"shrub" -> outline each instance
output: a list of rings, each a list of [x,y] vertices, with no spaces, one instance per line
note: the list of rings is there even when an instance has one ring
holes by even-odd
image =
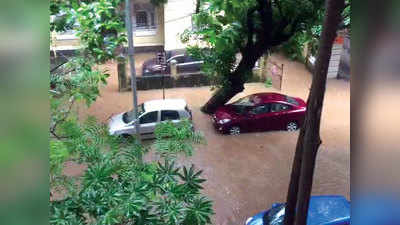
[[[72,152],[79,157],[74,160],[81,162],[85,162],[88,167],[80,181],[74,183],[62,200],[50,201],[50,224],[173,224],[202,225],[211,223],[211,215],[213,214],[212,203],[208,198],[201,194],[202,184],[206,180],[201,178],[202,170],[197,170],[193,164],[188,168],[184,166],[178,167],[174,160],[179,153],[191,154],[193,149],[191,143],[204,143],[203,135],[193,131],[190,122],[186,121],[176,124],[169,122],[161,123],[156,129],[157,140],[155,146],[161,156],[161,160],[157,162],[142,162],[141,155],[148,150],[136,143],[134,139],[126,139],[110,136],[104,130],[104,125],[99,125],[95,120],[91,119],[81,125],[72,119],[63,127],[65,134],[71,134],[67,140],[54,142],[52,145],[64,151]],[[65,155],[60,156],[56,155],[49,159],[59,161],[65,159]]]

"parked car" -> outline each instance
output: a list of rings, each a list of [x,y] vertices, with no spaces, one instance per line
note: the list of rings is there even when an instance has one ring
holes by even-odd
[[[307,225],[350,225],[350,203],[344,196],[334,195],[322,195],[320,196],[312,196],[310,199],[308,214],[307,219]],[[259,213],[251,217],[246,220],[245,225],[283,225],[283,221],[285,214],[285,203],[274,203],[270,209]]]
[[[176,123],[184,119],[192,119],[192,113],[187,104],[185,100],[181,99],[167,99],[163,100],[156,100],[148,101],[138,106],[138,118],[140,125],[140,132],[143,138],[154,138],[154,131],[157,124],[163,121],[167,121],[169,120]],[[134,111],[132,110],[127,112],[121,113],[112,117],[109,122],[109,131],[110,135],[132,135],[137,133],[135,127],[136,121],[134,118]]]
[[[142,68],[142,75],[145,76],[158,75],[163,73],[166,74],[170,74],[170,62],[174,59],[177,63],[177,68],[179,73],[199,72],[203,63],[202,61],[194,59],[187,54],[185,50],[174,50],[170,51],[166,51],[166,67],[164,72],[162,66],[163,65],[158,64],[156,58],[149,59],[143,63]]]
[[[222,133],[228,133],[232,135],[237,135],[243,132],[273,130],[281,130],[296,131],[303,123],[306,110],[306,104],[302,99],[277,93],[257,93],[242,98],[231,104],[224,105],[216,110],[212,117],[212,120],[215,128]]]

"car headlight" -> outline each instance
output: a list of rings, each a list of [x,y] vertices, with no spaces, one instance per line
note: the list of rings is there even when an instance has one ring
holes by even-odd
[[[251,217],[247,219],[245,223],[245,225],[249,225],[248,224],[252,219],[252,217]]]
[[[144,72],[145,73],[149,73],[151,71],[149,69],[145,69]]]
[[[231,121],[230,119],[223,119],[218,121],[219,124],[223,124],[227,123]]]

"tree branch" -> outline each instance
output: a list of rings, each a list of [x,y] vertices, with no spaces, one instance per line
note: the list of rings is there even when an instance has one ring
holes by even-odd
[[[201,0],[196,0],[196,5],[195,14],[198,14],[200,12]]]
[[[66,112],[65,112],[63,117],[60,119],[54,122],[53,126],[50,127],[50,133],[55,137],[58,139],[66,138],[68,137],[62,137],[56,134],[56,130],[58,125],[62,122],[66,120],[70,113],[72,109],[73,105],[75,101],[75,99],[72,99],[68,107]]]
[[[281,5],[279,1],[280,0],[275,0],[274,2],[278,9],[279,13],[282,17],[283,19],[283,13]]]
[[[248,28],[247,37],[247,44],[246,48],[247,50],[251,50],[253,48],[254,44],[254,39],[253,41],[254,33],[254,22],[253,15],[254,17],[255,8],[248,10],[247,21],[247,30]]]
[[[285,28],[290,24],[286,21],[284,21],[284,22],[280,24],[279,28],[274,32],[275,34],[274,38],[273,36],[271,43],[270,41],[271,46],[277,46],[287,41],[298,31],[299,19],[295,19],[289,32],[286,33],[284,32]]]

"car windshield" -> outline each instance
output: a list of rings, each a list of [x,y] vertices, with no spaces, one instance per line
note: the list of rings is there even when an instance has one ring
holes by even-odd
[[[286,100],[287,102],[298,106],[299,104],[297,100],[296,100],[292,97],[286,96]]]
[[[135,118],[134,117],[134,110],[130,110],[132,111],[125,112],[122,117],[123,122],[127,124],[132,122]],[[139,106],[138,104],[138,113],[137,117],[138,117],[143,114],[144,110],[144,104],[140,104]]]
[[[250,97],[251,96],[247,96],[242,98],[241,98],[233,103],[233,105],[249,106],[254,106],[254,103]]]
[[[270,209],[268,213],[266,214],[265,215],[263,219],[264,219],[264,224],[269,225],[282,225],[283,223],[285,212],[285,204],[278,204],[278,205]]]

